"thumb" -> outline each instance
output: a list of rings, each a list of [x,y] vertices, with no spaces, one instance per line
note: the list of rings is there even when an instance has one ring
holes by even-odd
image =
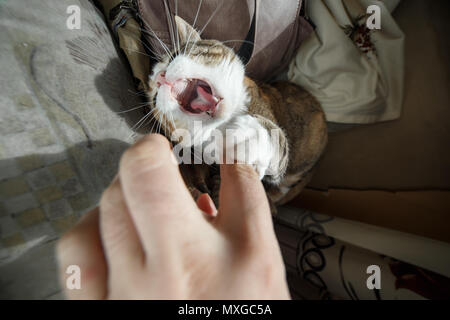
[[[252,236],[262,232],[265,233],[268,228],[272,228],[272,222],[268,200],[263,186],[257,174],[250,165],[243,164],[224,164],[220,166],[221,183],[219,197],[219,207],[218,224],[227,229],[245,236]]]

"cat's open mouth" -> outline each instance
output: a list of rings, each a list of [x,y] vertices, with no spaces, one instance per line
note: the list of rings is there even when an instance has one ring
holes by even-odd
[[[178,103],[183,111],[192,114],[198,114],[205,113],[211,116],[213,116],[219,103],[220,103],[221,99],[215,92],[213,87],[206,81],[199,79],[180,79],[173,82],[168,82],[165,78],[165,74],[163,73],[158,75],[156,80],[158,87],[162,85],[167,85],[171,87],[171,93],[173,98],[178,101]]]

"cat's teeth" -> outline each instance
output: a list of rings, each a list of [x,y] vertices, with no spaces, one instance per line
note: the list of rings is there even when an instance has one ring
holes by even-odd
[[[189,84],[189,81],[186,79],[182,79],[173,83],[172,90],[172,92],[173,96],[178,98],[180,94],[181,94],[185,91]]]

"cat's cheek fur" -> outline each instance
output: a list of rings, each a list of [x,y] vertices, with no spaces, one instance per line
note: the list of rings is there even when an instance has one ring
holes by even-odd
[[[216,65],[207,66],[200,62],[188,57],[182,55],[177,57],[168,65],[161,63],[156,64],[150,79],[155,84],[155,77],[159,72],[164,71],[166,78],[170,83],[182,78],[193,79],[205,79],[214,86],[215,91],[222,97],[222,101],[218,104],[217,109],[213,117],[206,114],[193,115],[182,111],[177,102],[172,97],[169,87],[162,86],[158,90],[156,101],[156,109],[174,123],[177,129],[183,129],[188,131],[192,138],[188,140],[192,146],[201,145],[210,138],[211,132],[228,122],[234,117],[245,111],[249,98],[245,87],[243,84],[245,71],[243,65],[239,59],[230,60],[224,59]],[[200,131],[194,122],[201,122],[201,129]]]
[[[200,58],[193,59],[185,56],[179,56],[171,62],[166,71],[166,79],[169,81],[174,81],[181,78],[194,79],[200,79],[205,80],[213,86],[215,91],[222,99],[218,106],[213,118],[206,117],[203,122],[216,123],[216,127],[225,121],[229,120],[235,115],[245,111],[249,98],[245,88],[243,84],[245,71],[242,63],[237,58],[232,61],[226,58],[215,65],[203,65]],[[190,118],[197,120],[195,117]]]
[[[159,63],[155,64],[152,70],[152,75],[150,77],[151,80],[155,81],[157,74],[163,71],[167,68],[168,64],[167,62],[157,62]]]

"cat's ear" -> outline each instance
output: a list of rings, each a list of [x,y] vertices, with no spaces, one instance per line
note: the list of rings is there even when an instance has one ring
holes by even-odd
[[[175,16],[175,20],[179,38],[180,45],[182,46],[186,44],[188,42],[196,42],[200,40],[201,39],[199,33],[189,24],[184,20],[178,16]]]

